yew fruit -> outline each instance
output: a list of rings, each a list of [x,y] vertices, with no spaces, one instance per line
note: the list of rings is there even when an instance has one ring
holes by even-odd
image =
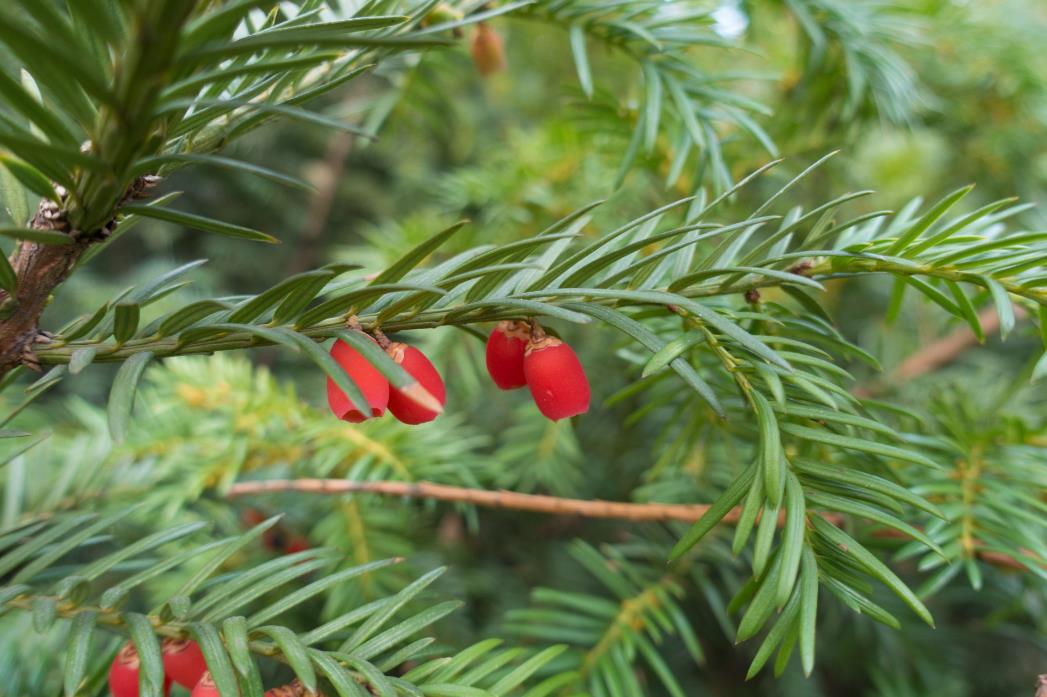
[[[524,372],[524,355],[527,344],[531,337],[529,325],[524,321],[501,321],[488,338],[486,349],[486,364],[488,372],[495,384],[502,390],[517,389],[527,384]]]
[[[358,423],[370,418],[383,416],[389,401],[389,384],[385,377],[360,354],[347,343],[340,339],[335,341],[330,351],[331,355],[353,381],[363,394],[367,401],[367,405],[355,405],[329,376],[327,383],[327,393],[329,406],[337,418],[353,423]]]
[[[539,339],[533,339],[527,344],[523,364],[525,377],[532,396],[540,412],[549,419],[557,420],[588,412],[590,400],[590,388],[584,369],[573,350],[565,343],[554,337],[547,336]]]
[[[161,645],[163,663],[165,674],[169,679],[187,688],[191,688],[197,684],[207,668],[205,660],[199,645],[195,641],[185,640],[165,639]]]
[[[428,393],[428,397],[419,390],[409,388],[405,390],[390,388],[388,403],[389,411],[400,421],[407,424],[418,424],[432,421],[441,413],[446,397],[446,389],[440,374],[424,354],[416,348],[402,343],[391,343],[385,351]],[[421,399],[426,403],[420,403],[417,399]]]

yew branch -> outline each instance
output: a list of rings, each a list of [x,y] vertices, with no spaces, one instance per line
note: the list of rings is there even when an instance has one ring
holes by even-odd
[[[353,493],[367,493],[406,498],[426,499],[470,504],[483,507],[524,511],[544,514],[625,520],[636,522],[654,522],[677,521],[693,523],[708,512],[710,504],[633,503],[577,499],[522,493],[503,490],[489,490],[445,485],[422,481],[414,482],[301,478],[236,482],[227,492],[228,498],[290,491],[322,495],[341,495]],[[979,549],[975,553],[986,563],[1018,570],[1026,570],[1031,563],[1043,565],[1043,561],[1030,556],[1025,562],[995,551]],[[741,516],[741,507],[735,507],[721,521],[733,525]],[[904,533],[884,528],[875,534],[882,537],[902,537]],[[830,513],[820,513],[827,520],[838,525],[843,523],[843,516]],[[784,517],[784,511],[779,520],[780,525]]]

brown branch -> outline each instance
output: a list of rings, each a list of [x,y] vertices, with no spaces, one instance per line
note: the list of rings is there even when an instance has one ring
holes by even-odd
[[[353,134],[340,131],[333,134],[328,142],[323,162],[314,175],[316,188],[308,209],[308,215],[300,234],[297,255],[292,262],[291,269],[295,274],[315,267],[319,241],[327,224],[345,168],[347,159],[353,143]]]
[[[956,329],[945,336],[928,344],[906,358],[884,378],[855,388],[852,393],[861,398],[871,397],[884,393],[894,384],[903,383],[935,371],[957,359],[964,351],[978,344],[978,339],[970,328],[964,326]],[[999,327],[999,316],[994,308],[989,308],[979,313],[978,319],[985,335],[997,331]],[[1026,312],[1016,305],[1014,309],[1016,317],[1022,317]]]
[[[675,520],[692,523],[705,514],[710,506],[705,504],[644,504],[562,498],[500,490],[496,491],[444,485],[428,482],[374,481],[356,481],[336,479],[304,479],[247,481],[234,483],[226,495],[230,497],[288,491],[318,494],[372,493],[390,496],[468,503],[482,507],[529,511],[539,513],[637,521],[658,521]],[[732,511],[723,520],[736,523],[740,511]]]
[[[303,478],[292,479],[236,482],[227,492],[228,498],[290,491],[323,495],[335,495],[353,493],[370,493],[397,497],[427,499],[471,504],[483,507],[524,511],[554,515],[617,519],[638,522],[654,522],[675,521],[694,523],[709,511],[710,504],[629,503],[565,498],[500,490],[495,491],[437,484],[428,482],[372,481]],[[982,549],[975,552],[983,561],[997,566],[1025,571],[1029,564],[1045,564],[1030,552],[1026,563],[1002,553]],[[734,507],[721,520],[730,524],[737,523],[741,514],[741,507]],[[842,515],[822,512],[818,514],[835,525],[843,524]],[[899,531],[885,528],[875,534],[881,537],[907,537]],[[779,516],[779,525],[785,520],[783,511]]]
[[[31,349],[39,336],[38,322],[54,290],[65,279],[78,259],[94,240],[94,236],[77,234],[70,230],[60,206],[47,199],[40,202],[37,212],[30,224],[32,229],[62,232],[69,236],[68,244],[45,244],[21,240],[8,260],[16,276],[16,289],[13,297],[4,291],[0,308],[4,315],[0,319],[0,376],[22,363],[39,371],[40,367]]]

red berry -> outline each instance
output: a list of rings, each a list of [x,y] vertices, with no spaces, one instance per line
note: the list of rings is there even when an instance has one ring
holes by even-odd
[[[336,340],[331,349],[331,355],[346,372],[363,394],[368,403],[363,409],[354,404],[330,377],[327,381],[328,403],[335,416],[349,422],[358,423],[372,417],[383,416],[389,400],[389,384],[385,377],[366,360],[363,356],[344,341]]]
[[[406,391],[391,387],[388,405],[390,412],[400,421],[407,424],[418,424],[432,421],[441,413],[446,397],[445,385],[438,371],[419,349],[401,343],[393,343],[385,351],[410,375],[415,378],[417,382],[433,399],[427,399],[425,394],[418,395],[418,390],[409,395],[410,388]],[[418,397],[428,402],[427,406],[416,401]],[[439,405],[439,410],[432,408]]]
[[[505,390],[520,388],[527,384],[524,372],[524,353],[530,337],[530,329],[527,323],[518,321],[501,321],[488,338],[486,350],[486,365],[491,378],[500,389]]]
[[[533,398],[540,412],[549,419],[557,420],[588,412],[590,398],[590,387],[583,368],[574,351],[566,344],[554,337],[545,337],[528,343],[524,360],[524,372]]]
[[[284,550],[285,554],[292,554],[304,551],[312,548],[307,537],[300,535],[293,535],[288,542]]]
[[[170,679],[182,686],[190,688],[196,685],[207,668],[205,660],[199,645],[195,641],[185,640],[165,639],[162,644],[162,656],[165,675]]]
[[[127,642],[118,652],[111,666],[108,679],[111,693],[113,697],[139,697],[139,658],[133,643]],[[163,693],[166,697],[170,690],[171,680],[165,675],[163,689]]]
[[[191,692],[191,697],[222,697],[210,673],[211,672],[204,672],[200,679],[193,688]]]
[[[484,22],[477,24],[471,43],[470,50],[477,69],[484,77],[505,69],[506,65],[505,53],[502,40],[498,33]]]

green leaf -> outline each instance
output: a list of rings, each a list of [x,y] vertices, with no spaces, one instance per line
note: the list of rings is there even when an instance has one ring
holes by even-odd
[[[313,662],[324,676],[334,687],[340,697],[370,697],[370,693],[358,684],[351,673],[326,652],[310,649]]]
[[[662,107],[663,91],[662,83],[658,70],[651,61],[643,61],[642,66],[645,90],[644,107],[645,112],[644,123],[645,128],[644,137],[644,151],[650,154],[656,145]]]
[[[750,680],[758,674],[775,649],[781,645],[789,630],[794,626],[799,610],[799,596],[794,595],[785,607],[770,631],[765,638],[752,661],[745,680]]]
[[[369,690],[381,697],[397,697],[398,693],[389,679],[371,663],[357,656],[342,654],[337,654],[339,657],[343,657],[347,665],[362,675]]]
[[[951,280],[945,280],[945,284],[950,290],[959,312],[959,316],[966,321],[971,330],[975,335],[980,343],[984,343],[985,339],[984,332],[976,309],[973,305],[971,301],[963,291],[959,284]]]
[[[1047,350],[1040,358],[1039,358],[1034,366],[1030,377],[1030,381],[1035,382],[1047,376]]]
[[[354,650],[355,655],[365,658],[370,658],[381,654],[411,636],[460,608],[464,604],[460,601],[449,600],[435,605],[392,627],[375,636]]]
[[[70,624],[68,647],[66,652],[64,672],[64,689],[66,697],[73,697],[83,681],[91,648],[91,640],[94,630],[98,612],[91,610],[84,610],[76,615]]]
[[[904,487],[879,476],[842,466],[833,466],[801,459],[793,461],[793,467],[804,473],[812,474],[827,481],[849,484],[861,490],[865,489],[882,494],[913,506],[943,520],[947,517],[937,506]]]
[[[183,307],[173,312],[162,321],[156,331],[158,336],[163,337],[176,334],[190,327],[203,319],[223,310],[229,309],[227,304],[214,300],[201,300]]]
[[[229,656],[233,665],[241,679],[241,683],[245,688],[245,697],[262,697],[264,689],[258,669],[250,650],[247,625],[245,618],[240,616],[226,618],[222,625],[222,633]]]
[[[764,480],[764,487],[767,498],[775,507],[780,504],[785,465],[777,419],[770,404],[762,394],[755,390],[751,390],[749,394],[755,413],[760,434],[760,452],[761,470]]]
[[[87,346],[75,350],[70,357],[68,366],[70,374],[76,375],[89,365],[93,361],[97,354],[97,347],[93,346]]]
[[[124,439],[131,416],[138,383],[147,365],[153,357],[153,352],[145,351],[133,355],[125,361],[118,371],[111,388],[108,405],[108,420],[109,430],[113,440],[119,442]]]
[[[16,158],[0,155],[0,162],[27,190],[41,197],[57,203],[61,200],[49,179],[32,166]]]
[[[775,603],[779,607],[784,605],[792,593],[800,566],[802,553],[805,548],[806,503],[804,493],[799,481],[792,473],[788,471],[785,481],[785,518],[782,534],[782,571],[779,577]]]
[[[279,242],[275,237],[253,229],[171,209],[145,205],[130,204],[123,206],[119,211],[124,214],[140,216],[173,223],[185,227],[232,237],[275,244]]]
[[[437,233],[410,250],[377,276],[369,285],[374,286],[398,281],[448,240],[464,226],[469,221],[461,221]]]
[[[311,692],[316,691],[316,675],[311,662],[309,654],[305,646],[293,632],[285,627],[271,625],[258,627],[254,631],[267,635],[273,639],[286,659],[291,668],[307,690]]]
[[[307,191],[313,191],[314,187],[303,179],[275,171],[266,167],[231,158],[211,154],[195,153],[176,153],[157,156],[140,161],[136,166],[135,170],[137,174],[146,174],[160,171],[161,167],[171,164],[195,164],[208,165],[249,174],[290,187]]]
[[[70,243],[73,239],[68,235],[58,231],[30,228],[20,228],[4,227],[0,229],[0,236],[6,237],[18,240],[38,243],[42,244],[61,245]]]
[[[167,558],[110,587],[102,594],[99,604],[102,609],[110,609],[115,608],[123,602],[131,590],[153,579],[161,576],[171,569],[178,567],[228,543],[237,538],[227,538],[197,547],[192,548]]]
[[[379,48],[384,47],[416,50],[447,46],[450,42],[440,39],[425,39],[414,36],[382,35],[354,36],[312,28],[318,25],[307,25],[293,29],[277,30],[250,35],[233,42],[217,42],[206,45],[187,54],[183,60],[198,64],[208,63],[217,64],[220,60],[241,55],[248,55],[283,48],[300,49],[307,46],[345,48]],[[390,22],[403,23],[403,17],[385,18]],[[360,20],[375,20],[384,18],[365,17]]]
[[[248,619],[249,627],[255,627],[267,622],[310,598],[335,586],[358,576],[367,574],[400,562],[400,558],[392,558],[355,566],[324,577],[290,593],[279,600],[251,615]]]
[[[20,227],[27,225],[30,219],[30,209],[25,189],[18,179],[5,168],[0,168],[0,198],[11,222]]]
[[[719,523],[728,512],[742,500],[755,476],[755,466],[748,466],[706,512],[687,532],[676,544],[670,554],[669,561],[675,561],[688,551]]]
[[[94,521],[88,525],[81,525],[75,533],[64,535],[29,563],[24,566],[11,578],[11,582],[16,584],[28,582],[57,561],[77,548],[90,538],[107,529],[123,518],[133,513],[136,508],[132,506],[108,515]]]
[[[138,303],[124,302],[116,305],[114,312],[113,337],[118,344],[122,344],[134,336],[138,328],[140,313],[140,307]]]
[[[276,559],[270,560],[215,587],[203,598],[194,603],[193,615],[203,621],[212,621],[226,616],[262,596],[284,585],[330,566],[330,560],[327,555],[318,554],[317,550],[306,550],[299,553],[284,555]]]
[[[533,300],[527,300],[515,298],[499,298],[495,300],[482,300],[473,302],[456,309],[453,313],[449,313],[449,317],[459,316],[475,309],[491,307],[501,308],[508,307],[520,310],[520,315],[535,316],[542,316],[566,321],[578,324],[587,324],[591,321],[589,316],[585,313],[570,309],[573,305],[567,304],[560,306]]]
[[[913,526],[869,504],[827,492],[817,491],[810,491],[808,497],[813,505],[829,510],[833,510],[880,523],[888,527],[899,531],[917,540],[938,554],[944,556],[942,550],[925,534]]]
[[[121,562],[132,558],[144,552],[156,549],[166,544],[183,538],[207,527],[207,523],[199,521],[176,526],[172,528],[160,530],[127,545],[118,550],[95,561],[79,570],[78,576],[88,581],[92,581],[111,569]]]
[[[1014,308],[1008,293],[1000,283],[990,278],[986,278],[985,281],[993,300],[999,319],[999,328],[1001,339],[1006,339],[1009,333],[1013,330],[1015,323],[1015,317]]]
[[[417,579],[398,593],[376,613],[370,617],[351,635],[339,646],[339,651],[346,652],[357,652],[363,643],[369,638],[402,607],[443,574],[447,570],[440,566]]]
[[[895,256],[902,252],[933,224],[943,216],[954,205],[973,189],[973,185],[968,185],[947,195],[899,236],[897,240],[887,248],[886,255]]]
[[[180,586],[176,592],[167,596],[172,598],[181,596],[188,597],[226,562],[229,558],[261,536],[264,532],[272,527],[279,521],[281,516],[274,516],[253,527],[245,533],[209,546],[216,549],[216,553],[209,558]],[[200,550],[197,557],[204,551]]]
[[[901,460],[934,468],[940,469],[941,465],[921,454],[913,451],[872,441],[836,434],[824,429],[817,429],[787,423],[780,426],[784,432],[805,440],[827,444],[842,448],[866,452],[891,459]]]
[[[593,96],[593,80],[587,52],[585,30],[581,25],[573,24],[569,30],[569,41],[580,84],[583,91],[587,98],[591,100]]]
[[[489,692],[496,697],[501,697],[522,684],[533,674],[566,650],[567,646],[563,644],[548,647],[515,668],[489,688]]]
[[[742,511],[736,524],[732,542],[732,553],[736,556],[741,553],[747,543],[762,507],[764,499],[764,477],[755,477],[748,491],[742,504]]]
[[[220,695],[239,695],[238,682],[232,665],[221,636],[217,629],[213,625],[206,623],[192,623],[189,628],[199,644],[209,671]]]
[[[778,579],[781,573],[781,556],[780,551],[774,555],[769,570],[758,579],[756,590],[748,607],[739,624],[735,642],[742,642],[754,636],[766,623],[771,617],[777,607],[776,602]]]
[[[816,558],[812,550],[808,546],[802,549],[799,593],[801,606],[800,629],[800,636],[799,640],[801,661],[805,675],[809,676],[813,670],[815,657],[815,638],[818,602],[818,571]]]
[[[652,356],[644,366],[641,377],[645,377],[658,372],[666,367],[674,360],[679,357],[692,347],[707,342],[707,337],[702,333],[690,333],[668,342]]]
[[[924,622],[933,627],[934,621],[929,611],[910,589],[884,564],[858,542],[850,536],[818,515],[811,516],[815,531],[829,543],[837,553],[849,557],[865,569],[868,573],[882,582],[904,601]]]
[[[330,271],[321,269],[291,276],[262,292],[248,299],[239,305],[229,314],[227,321],[231,323],[238,323],[251,322],[263,314],[266,310],[291,297],[301,290],[309,290],[314,287],[314,283],[323,281],[324,285],[334,277],[334,273]]]
[[[140,694],[144,697],[161,697],[164,678],[160,643],[155,634],[151,623],[146,616],[138,613],[125,613],[123,617],[138,655],[140,665],[139,670],[139,682]]]

